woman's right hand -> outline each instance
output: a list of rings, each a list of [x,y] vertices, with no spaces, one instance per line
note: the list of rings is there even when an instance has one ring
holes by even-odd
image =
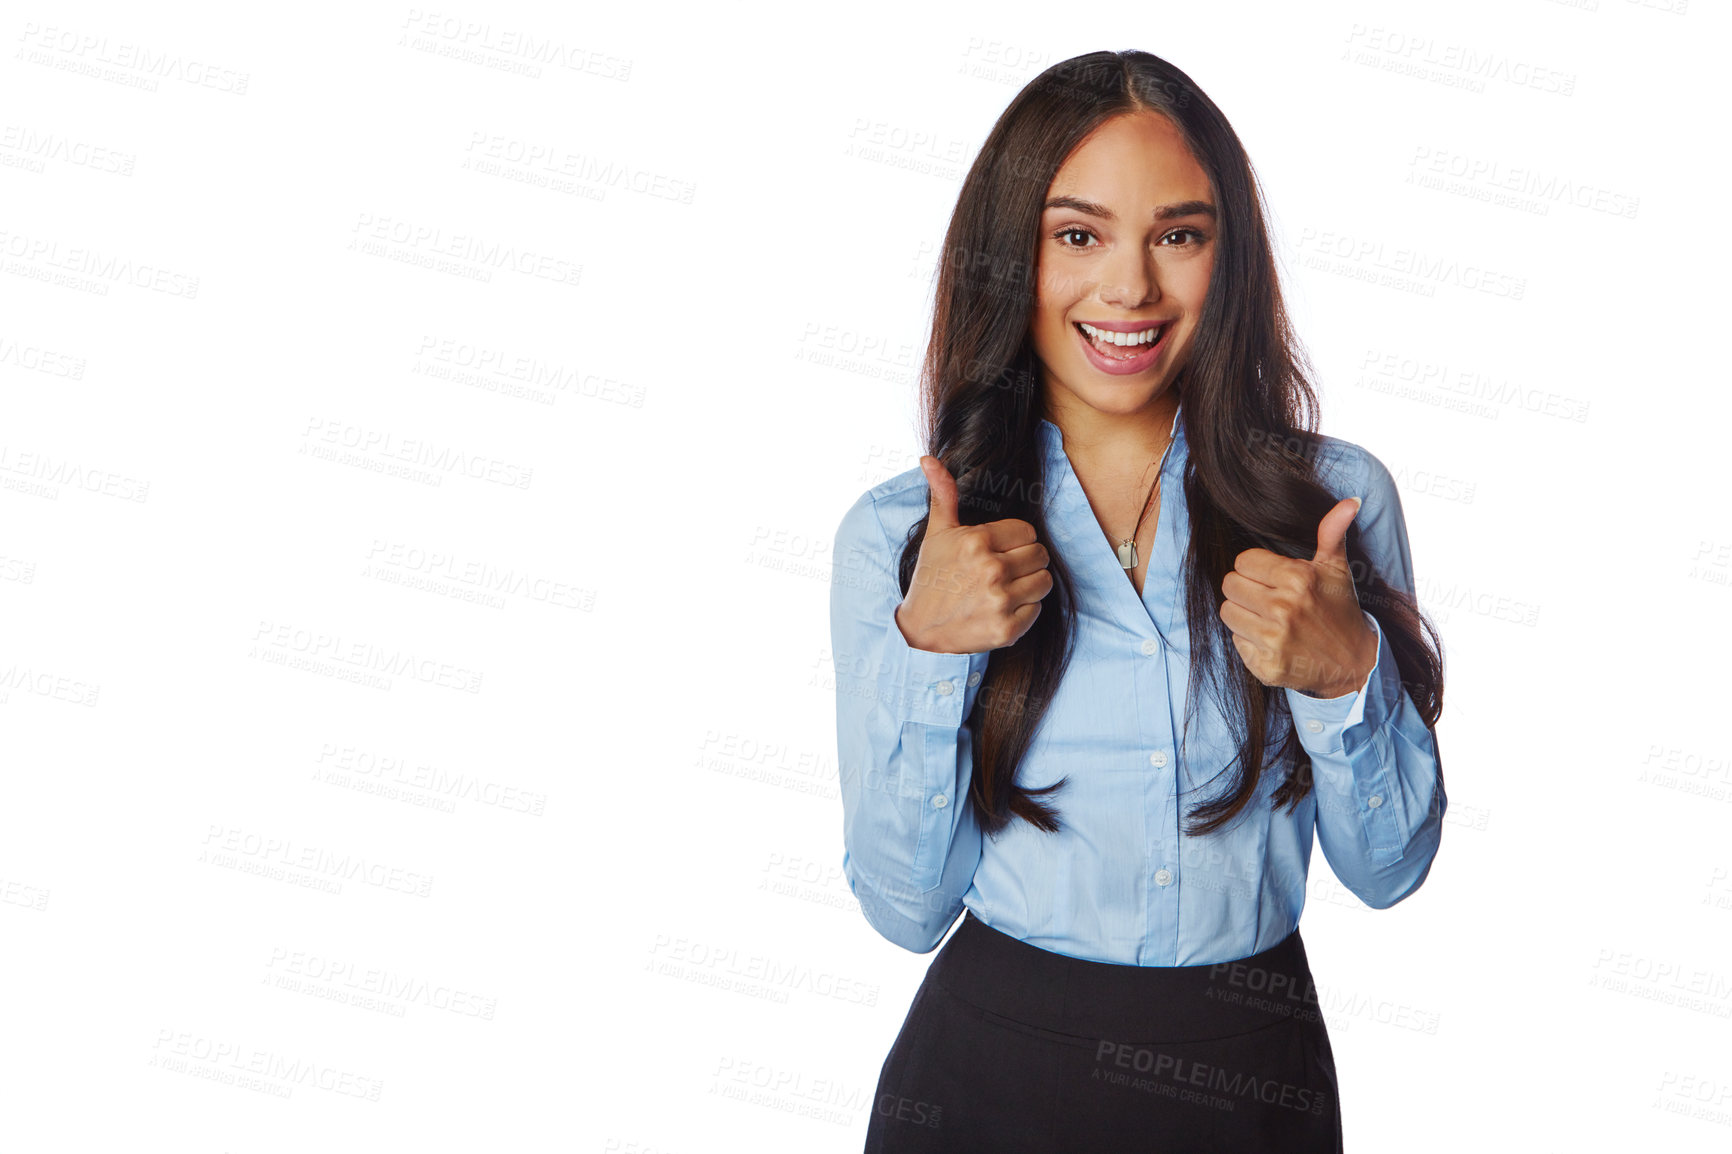
[[[1053,587],[1048,554],[1031,523],[1015,518],[976,525],[958,523],[958,491],[953,477],[938,458],[923,454],[920,461],[930,492],[930,513],[909,592],[896,611],[896,621],[911,648],[944,653],[979,653],[1014,644],[1031,626],[1040,613],[1041,601]]]

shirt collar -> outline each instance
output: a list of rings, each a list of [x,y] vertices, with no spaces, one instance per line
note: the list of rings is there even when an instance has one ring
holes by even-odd
[[[1183,560],[1189,529],[1182,484],[1177,483],[1187,463],[1181,404],[1174,417],[1170,442],[1160,469],[1168,484],[1161,487],[1161,511],[1140,599],[1114,554],[1112,542],[1101,537],[1100,527],[1063,448],[1062,430],[1045,418],[1039,422],[1046,450],[1043,506],[1047,513],[1047,528],[1056,544],[1065,550],[1082,594],[1099,600],[1124,628],[1146,638],[1151,628],[1172,646],[1182,634]],[[1098,539],[1067,548],[1080,532]]]

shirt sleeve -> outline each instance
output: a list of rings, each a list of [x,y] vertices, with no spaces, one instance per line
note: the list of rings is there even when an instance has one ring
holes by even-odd
[[[1438,849],[1447,799],[1438,775],[1439,761],[1436,740],[1404,686],[1391,648],[1375,617],[1364,613],[1379,637],[1376,663],[1361,688],[1334,698],[1319,699],[1290,688],[1284,690],[1300,743],[1312,759],[1319,843],[1335,875],[1370,907],[1387,909],[1421,886]],[[1359,496],[1363,503],[1357,519],[1361,542],[1378,574],[1391,586],[1412,595],[1416,590],[1404,517],[1393,477],[1377,458],[1361,448],[1364,465],[1358,489],[1340,496]]]
[[[843,808],[843,872],[869,923],[889,941],[920,954],[934,949],[959,913],[981,855],[981,832],[967,794],[972,771],[972,732],[964,720],[973,708],[991,653],[935,653],[910,647],[894,615],[903,598],[895,572],[901,545],[888,534],[870,490],[846,512],[837,531],[833,553],[831,619],[837,707],[838,771]]]

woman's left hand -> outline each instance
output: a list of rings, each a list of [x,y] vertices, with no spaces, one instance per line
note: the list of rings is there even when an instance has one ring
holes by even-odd
[[[1356,497],[1340,500],[1319,523],[1316,554],[1309,562],[1257,547],[1243,551],[1235,559],[1235,569],[1222,580],[1224,600],[1219,612],[1247,669],[1264,685],[1297,689],[1318,697],[1336,697],[1359,689],[1377,662],[1377,635],[1360,610],[1345,551],[1345,532],[1360,507]]]

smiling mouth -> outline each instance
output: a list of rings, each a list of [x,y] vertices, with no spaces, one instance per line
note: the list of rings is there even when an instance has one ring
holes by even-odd
[[[1129,361],[1143,354],[1160,341],[1169,325],[1164,322],[1134,334],[1118,333],[1105,330],[1080,322],[1075,322],[1074,326],[1089,344],[1104,358],[1117,361]],[[1119,343],[1120,339],[1129,343]]]

